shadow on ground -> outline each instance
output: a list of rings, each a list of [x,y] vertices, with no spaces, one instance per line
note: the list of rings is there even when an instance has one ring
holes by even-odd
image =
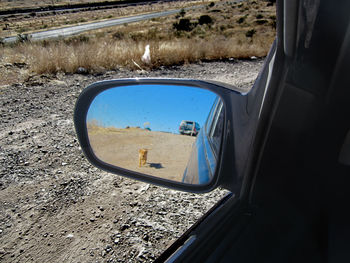
[[[149,163],[149,167],[159,169],[164,168],[161,163]]]

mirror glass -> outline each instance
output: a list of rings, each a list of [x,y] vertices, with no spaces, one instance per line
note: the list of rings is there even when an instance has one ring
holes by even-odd
[[[223,124],[223,104],[220,98],[213,92],[195,87],[168,85],[144,85],[122,86],[108,89],[97,95],[90,105],[87,116],[87,128],[90,145],[97,158],[106,163],[126,169],[165,179],[192,184],[205,184],[209,183],[214,174],[220,146]]]

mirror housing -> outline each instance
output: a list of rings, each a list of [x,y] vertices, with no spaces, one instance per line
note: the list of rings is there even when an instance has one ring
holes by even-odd
[[[211,82],[196,80],[170,79],[120,79],[116,80],[103,81],[92,84],[82,91],[75,105],[74,120],[76,131],[82,150],[89,161],[95,166],[105,171],[124,176],[145,182],[178,190],[190,192],[207,192],[212,190],[219,186],[227,187],[225,176],[222,173],[227,173],[230,177],[235,176],[232,162],[226,166],[224,162],[230,162],[230,158],[222,158],[223,156],[227,157],[234,154],[233,148],[232,115],[231,94],[242,96],[238,89],[233,86],[216,82]],[[181,86],[197,88],[208,90],[216,94],[221,99],[224,109],[224,117],[223,126],[221,131],[222,135],[214,174],[211,180],[205,184],[191,184],[180,182],[172,181],[119,167],[103,161],[97,157],[90,143],[87,125],[87,118],[90,105],[98,95],[107,90],[114,88],[132,86],[138,85],[148,85]]]

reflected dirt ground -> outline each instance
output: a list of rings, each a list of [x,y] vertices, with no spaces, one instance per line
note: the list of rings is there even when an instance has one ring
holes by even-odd
[[[103,161],[110,164],[127,169],[166,179],[177,181],[181,181],[185,169],[190,156],[192,145],[196,138],[194,137],[168,133],[144,130],[139,128],[130,128],[126,129],[108,128],[92,125],[88,125],[88,131],[90,143],[93,150],[97,157]],[[139,155],[138,150],[142,148],[148,149],[147,160],[147,164],[139,168]]]

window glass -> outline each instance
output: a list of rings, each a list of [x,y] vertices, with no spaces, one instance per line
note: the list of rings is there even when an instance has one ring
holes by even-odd
[[[218,104],[219,100],[219,96],[215,101],[212,108],[208,118],[207,120],[206,127],[206,133],[209,134],[211,129],[212,124],[214,116],[215,116],[216,108]]]
[[[220,99],[220,102],[217,107],[217,111],[215,116],[215,120],[213,123],[210,135],[210,138],[212,143],[213,149],[216,154],[219,152],[220,148],[221,141],[223,128],[224,120],[224,109],[222,101]]]

